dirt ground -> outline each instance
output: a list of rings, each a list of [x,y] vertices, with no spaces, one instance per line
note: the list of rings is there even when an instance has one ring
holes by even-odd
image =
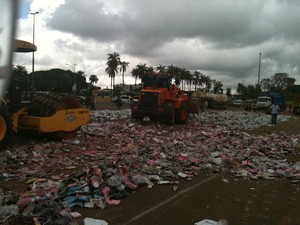
[[[287,179],[263,180],[252,180],[248,178],[237,178],[228,173],[224,172],[207,175],[202,174],[195,177],[190,181],[185,180],[176,185],[155,185],[150,189],[145,186],[140,187],[137,191],[126,198],[122,199],[121,204],[114,206],[110,206],[102,210],[98,208],[76,208],[73,210],[79,212],[83,215],[77,222],[84,225],[83,219],[87,217],[104,220],[110,225],[193,225],[200,221],[207,219],[217,221],[220,219],[224,219],[228,220],[230,225],[295,225],[300,224],[300,183],[294,185]],[[291,134],[300,134],[300,116],[292,116],[291,120],[272,126],[266,126],[258,129],[254,129],[246,132],[255,135],[267,135],[271,133],[276,133],[285,132]],[[104,109],[116,110],[116,106],[110,102],[101,102],[96,104],[96,110],[106,110]],[[289,155],[288,160],[296,162],[300,160],[299,155]],[[129,105],[123,105],[122,108],[129,108]],[[242,109],[232,108],[228,110],[240,110]],[[0,188],[5,184],[1,183]]]

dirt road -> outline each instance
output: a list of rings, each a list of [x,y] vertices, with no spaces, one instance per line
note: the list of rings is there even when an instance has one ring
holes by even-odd
[[[223,218],[228,220],[230,225],[293,225],[300,224],[299,204],[300,200],[299,185],[292,185],[288,180],[275,180],[271,181],[263,180],[245,180],[237,179],[225,173],[226,174],[201,175],[188,182],[184,182],[180,184],[178,189],[175,193],[172,185],[161,186],[156,185],[150,190],[145,187],[138,190],[138,192],[123,200],[121,204],[116,206],[111,206],[104,210],[85,209],[83,208],[78,209],[81,213],[87,217],[97,218],[105,220],[111,225],[137,225],[141,224],[146,225],[166,225],[170,224],[179,225],[192,225],[204,219],[209,219],[217,221]]]

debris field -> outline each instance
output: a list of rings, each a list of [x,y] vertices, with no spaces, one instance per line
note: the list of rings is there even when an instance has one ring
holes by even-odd
[[[287,155],[298,154],[300,135],[290,135],[286,133],[264,135],[251,135],[246,131],[264,126],[270,126],[270,115],[254,112],[210,111],[204,112],[198,115],[191,115],[185,125],[166,126],[158,122],[153,122],[146,118],[142,121],[135,121],[130,118],[130,110],[126,109],[117,111],[97,110],[91,112],[91,120],[89,124],[83,127],[75,138],[58,142],[42,139],[17,142],[12,146],[2,150],[0,161],[1,170],[0,215],[0,221],[4,224],[31,224],[27,221],[37,221],[43,224],[76,224],[76,219],[85,220],[75,209],[76,207],[97,208],[102,209],[120,204],[122,199],[137,191],[140,186],[145,185],[150,188],[155,185],[174,184],[182,179],[191,180],[199,174],[209,174],[227,172],[236,178],[259,179],[289,179],[291,183],[296,184],[300,183],[300,162],[291,162],[287,159]],[[278,115],[278,123],[291,119],[289,115]]]

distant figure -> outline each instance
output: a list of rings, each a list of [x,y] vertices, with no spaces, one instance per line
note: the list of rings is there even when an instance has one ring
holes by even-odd
[[[271,113],[271,124],[274,124],[275,125],[277,121],[277,115],[280,110],[280,108],[277,103],[273,103],[270,107]]]
[[[90,95],[86,97],[86,102],[87,108],[92,110],[96,110],[95,103],[95,98],[91,95]]]
[[[90,104],[91,110],[96,110],[95,103],[95,98],[93,94],[91,97],[91,104],[90,102],[91,106]]]
[[[122,103],[120,96],[118,96],[118,97],[115,102],[115,103],[117,107],[117,109],[121,109]]]
[[[91,96],[86,96],[86,105],[88,109],[90,108],[91,104]]]

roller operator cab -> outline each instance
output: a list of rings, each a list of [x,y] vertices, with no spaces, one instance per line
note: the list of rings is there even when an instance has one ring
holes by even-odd
[[[133,101],[131,105],[131,115],[132,119],[136,119],[141,120],[145,117],[149,117],[153,121],[157,120],[161,120],[167,125],[172,125],[175,123],[182,124],[186,122],[190,113],[199,113],[199,106],[197,101],[190,96],[179,89],[176,85],[171,83],[172,78],[169,74],[155,73],[147,73],[142,79],[143,84],[143,88],[140,93]]]

